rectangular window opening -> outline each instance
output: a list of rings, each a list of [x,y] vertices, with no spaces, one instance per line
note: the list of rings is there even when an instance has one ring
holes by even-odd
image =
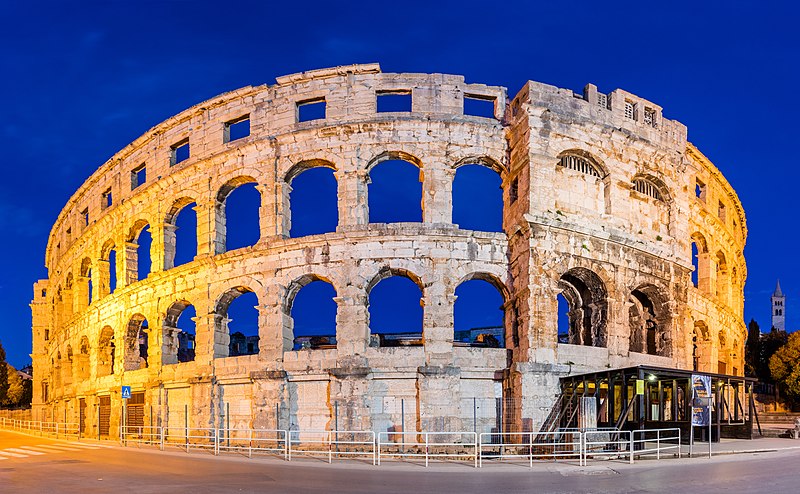
[[[302,101],[298,101],[296,105],[297,111],[297,123],[303,122],[324,119],[326,118],[326,102],[324,97]]]
[[[49,340],[49,329],[45,328],[47,329],[44,329],[44,339],[45,341]]]
[[[110,187],[107,190],[103,192],[101,199],[101,209],[104,210],[112,205],[113,203],[112,191]]]
[[[726,207],[722,201],[720,201],[718,207],[718,215],[719,219],[723,222],[725,222],[726,218]]]
[[[224,142],[226,143],[247,137],[250,135],[250,115],[246,115],[224,123]]]
[[[510,185],[509,192],[509,201],[510,203],[514,203],[517,201],[518,197],[518,179],[514,178],[511,183]]]
[[[625,101],[624,112],[625,118],[632,119],[630,120],[635,120],[635,104],[631,101],[627,100]]]
[[[146,174],[146,166],[144,163],[139,166],[135,168],[131,171],[131,191],[142,185],[146,182],[147,175]]]
[[[655,128],[657,127],[656,114],[655,110],[650,108],[646,107],[644,111],[644,123],[651,126]]]
[[[696,179],[696,184],[695,191],[696,197],[700,200],[705,201],[706,193],[706,186],[703,182],[698,179]]]
[[[173,166],[186,160],[190,157],[189,139],[187,138],[171,146],[170,166]]]
[[[398,90],[396,91],[380,91],[376,93],[377,105],[377,113],[392,112],[412,112],[412,96],[410,91],[404,90]]]
[[[80,212],[81,215],[83,219],[83,227],[85,227],[89,225],[89,213],[88,208],[86,208]]]
[[[464,115],[488,118],[495,118],[496,97],[477,95],[464,94]]]

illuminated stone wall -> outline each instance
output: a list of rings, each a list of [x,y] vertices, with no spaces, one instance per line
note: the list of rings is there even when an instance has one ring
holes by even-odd
[[[502,397],[503,429],[538,429],[558,391],[559,375],[640,364],[690,368],[699,354],[701,370],[716,370],[721,361],[741,375],[745,330],[742,318],[744,216],[736,195],[715,167],[687,142],[685,126],[663,118],[660,107],[619,89],[605,96],[589,85],[582,94],[531,81],[509,102],[504,88],[466,83],[461,76],[434,74],[383,74],[375,64],[312,71],[278,78],[276,85],[243,88],[203,102],[157,125],[102,165],[69,200],[53,227],[45,256],[49,278],[34,284],[33,315],[34,413],[37,418],[77,421],[80,400],[86,403],[87,434],[96,434],[98,397],[111,395],[111,436],[118,434],[123,384],[145,394],[145,424],[169,426],[325,429],[389,430],[471,430],[475,403],[492,404]],[[370,335],[368,303],[370,289],[383,278],[395,275],[408,277],[421,288],[424,311],[422,346],[380,347]],[[506,349],[465,347],[453,344],[453,309],[456,287],[469,279],[489,280],[504,297]],[[383,160],[402,159],[419,166],[423,206],[422,223],[370,224],[367,197],[370,169]],[[504,201],[503,233],[460,229],[452,220],[452,183],[459,165],[482,164],[501,175]],[[338,187],[338,226],[334,232],[291,239],[291,182],[300,172],[318,166],[332,168]],[[334,286],[337,306],[335,348],[293,350],[292,302],[299,289],[317,279]],[[233,189],[252,182],[261,194],[259,242],[252,246],[226,252],[225,200]],[[258,296],[259,354],[229,357],[228,305],[248,291]],[[176,214],[193,202],[197,216],[197,257],[187,264],[174,267]],[[189,302],[196,310],[196,348],[193,362],[178,362],[176,317]],[[718,275],[701,252],[699,287],[692,287],[692,239],[699,231],[713,253],[723,251],[726,263]],[[137,240],[146,225],[152,234],[152,273],[140,280],[137,273]],[[410,112],[377,112],[376,99],[386,93],[411,94]],[[299,122],[300,106],[325,100],[324,118]],[[569,302],[568,330],[559,344],[557,295]],[[465,115],[465,101],[491,103],[495,114]],[[229,140],[229,125],[249,118],[250,136]],[[147,319],[148,358],[139,355],[142,320]],[[116,252],[116,289],[110,294],[109,254]],[[708,328],[694,352],[692,339],[698,320]],[[715,220],[717,198],[726,202],[726,222]],[[177,147],[189,142],[189,158],[176,163]],[[708,186],[704,201],[694,196],[696,179]],[[141,166],[146,166],[146,183],[132,183]],[[492,431],[494,409],[479,426]]]

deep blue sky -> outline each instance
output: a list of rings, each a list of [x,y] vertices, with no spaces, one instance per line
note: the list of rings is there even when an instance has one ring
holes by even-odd
[[[245,85],[272,84],[276,76],[322,67],[378,61],[386,72],[440,72],[466,75],[467,81],[507,86],[512,96],[528,78],[579,91],[587,82],[595,83],[603,93],[620,87],[662,105],[665,116],[687,124],[690,138],[723,172],[742,198],[748,218],[746,317],[769,327],[769,297],[778,276],[787,295],[788,327],[800,327],[800,274],[794,216],[799,161],[794,146],[800,134],[798,8],[793,2],[672,2],[663,7],[650,2],[407,2],[388,5],[377,2],[214,2],[11,2],[0,2],[0,42],[3,173],[0,215],[2,274],[0,281],[0,309],[6,318],[0,332],[13,366],[29,361],[31,283],[46,275],[43,259],[48,231],[65,202],[83,181],[109,157],[157,123],[200,101]]]

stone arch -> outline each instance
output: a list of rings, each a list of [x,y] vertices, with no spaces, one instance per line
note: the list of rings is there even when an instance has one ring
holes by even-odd
[[[629,348],[631,352],[643,353],[662,356],[672,356],[672,321],[669,300],[665,291],[652,284],[642,284],[631,291],[628,299],[629,309],[628,317],[630,334],[629,339]]]
[[[695,320],[692,332],[692,354],[693,370],[698,371],[711,371],[711,349],[712,345],[709,328],[704,320]]]
[[[384,151],[375,156],[371,159],[368,162],[365,169],[368,173],[376,166],[384,161],[395,160],[405,161],[411,163],[421,170],[423,166],[422,160],[411,154],[403,151],[395,150],[391,150],[387,151]]]
[[[715,255],[715,296],[724,304],[728,304],[730,296],[730,274],[727,259],[724,253],[720,249]]]
[[[296,298],[306,287],[314,283],[323,283],[329,286],[334,294],[333,303],[339,294],[331,279],[325,276],[314,273],[307,273],[288,283],[282,308],[284,314],[282,331],[284,342],[284,350],[291,349],[297,350],[304,349],[324,349],[336,347],[336,318],[338,310],[334,312],[332,321],[326,321],[325,328],[316,328],[326,334],[295,335],[295,328],[296,317],[294,310]],[[314,300],[318,305],[323,300]]]
[[[82,380],[88,379],[90,376],[89,362],[90,344],[88,339],[85,335],[80,338],[78,349],[78,353],[74,355],[74,361],[75,375],[77,379]]]
[[[184,196],[174,200],[164,219],[163,247],[164,263],[164,269],[167,270],[190,261],[197,256],[198,250],[197,218],[196,201],[192,197]],[[177,224],[180,217],[186,211],[194,218],[195,231],[179,234],[180,229]],[[189,259],[178,259],[178,264],[176,264],[176,256],[179,244],[183,245],[188,242],[193,245],[187,248]],[[191,212],[187,211],[191,207]]]
[[[162,364],[167,365],[194,361],[196,356],[196,325],[194,320],[182,321],[181,317],[187,309],[194,310],[193,304],[185,299],[179,299],[171,304],[166,311],[162,327],[162,340],[161,344]]]
[[[228,289],[217,299],[214,308],[214,338],[213,342],[214,346],[214,358],[225,358],[230,356],[230,351],[231,337],[229,325],[228,311],[232,303],[238,298],[246,293],[255,293],[253,289],[245,285],[239,285]],[[260,336],[260,327],[258,333]]]
[[[505,170],[496,162],[478,158],[477,162],[465,161],[457,163],[453,168],[451,191],[452,222],[461,228],[471,230],[502,232],[505,207],[503,192],[503,185]]]
[[[597,274],[589,269],[579,267],[571,269],[561,276],[558,283],[567,302],[569,307],[568,317],[569,321],[569,344],[603,347],[607,346],[608,293],[605,284]]]
[[[327,233],[335,231],[338,224],[338,181],[336,175],[338,171],[336,165],[331,161],[317,158],[301,161],[295,164],[286,172],[281,190],[281,201],[283,213],[283,232],[290,237],[300,237],[308,235]],[[306,196],[311,194],[315,196],[313,211],[313,216],[309,217],[309,203]]]
[[[484,155],[475,155],[462,158],[453,163],[452,168],[455,170],[465,165],[481,165],[491,169],[497,173],[503,180],[508,170],[506,166],[496,159],[492,157]]]
[[[251,184],[258,184],[257,180],[252,175],[240,175],[229,180],[222,185],[217,192],[215,200],[215,254],[220,254],[229,250],[229,246],[227,230],[227,211],[228,199],[234,191],[244,186]],[[261,235],[260,228],[260,223],[255,225],[257,234],[256,241],[249,245],[253,245],[259,240]],[[234,247],[240,248],[246,245]],[[251,224],[248,229],[253,226]]]
[[[146,317],[140,313],[136,313],[129,318],[125,329],[124,350],[124,359],[123,366],[125,371],[132,371],[148,367],[147,359],[148,353],[148,331],[149,327]]]
[[[111,293],[116,289],[117,283],[117,249],[113,239],[108,239],[102,246],[98,260],[96,261],[97,267],[97,275],[98,283],[96,288],[98,293],[98,298],[101,298]]]
[[[116,369],[115,368],[116,351],[114,337],[114,330],[109,326],[104,326],[101,331],[99,336],[97,348],[97,364],[96,373],[97,377],[101,377],[114,374]]]
[[[368,223],[422,222],[425,214],[423,200],[423,174],[422,161],[415,156],[403,151],[390,150],[382,152],[368,161],[365,171],[367,216]]]
[[[702,292],[707,294],[711,291],[710,268],[710,259],[708,245],[707,241],[704,235],[699,232],[694,232],[691,236],[691,242],[692,250],[691,255],[693,270],[691,277],[693,285]]]
[[[472,272],[458,280],[454,289],[455,301],[453,305],[454,339],[454,344],[482,347],[505,347],[511,339],[506,336],[512,334],[509,322],[513,316],[509,302],[509,292],[506,286],[496,275],[485,272]],[[500,305],[491,307],[491,296],[484,292],[484,298],[477,301],[473,299],[468,309],[461,305],[462,296],[466,296],[470,293],[458,295],[459,289],[471,282],[482,282],[495,290],[500,300]],[[463,315],[464,309],[480,313],[483,319],[479,326],[465,327],[460,320]],[[493,319],[492,313],[495,309],[499,310],[500,319],[497,325]]]
[[[151,251],[152,233],[150,230],[150,223],[144,219],[137,219],[130,228],[126,236],[125,253],[125,285],[129,284],[145,279],[152,270],[152,255]]]
[[[636,184],[637,180],[641,180],[652,185],[656,190],[659,197],[654,197],[654,198],[666,204],[671,204],[673,201],[672,195],[667,185],[659,176],[649,173],[637,173],[631,180],[632,187],[636,190]],[[649,195],[647,192],[638,191],[640,192]]]
[[[62,381],[65,386],[71,385],[73,381],[74,374],[73,363],[74,365],[73,354],[73,350],[71,344],[67,344],[65,351],[65,357],[62,366]]]
[[[366,285],[367,321],[370,333],[370,346],[420,346],[423,342],[423,329],[424,311],[420,312],[418,331],[415,327],[392,327],[376,328],[376,320],[380,319],[396,321],[409,318],[409,314],[419,311],[412,303],[412,299],[419,295],[419,306],[422,306],[425,295],[425,287],[420,277],[407,269],[399,268],[383,267],[378,272]],[[395,298],[390,306],[381,307],[381,305],[387,305],[384,300],[379,306],[375,301],[374,289],[382,281],[392,278],[409,279],[418,290],[412,294],[408,286],[399,289],[401,296]],[[383,310],[390,311],[391,318],[387,317]],[[402,285],[402,281],[397,282]]]
[[[574,181],[567,187],[573,195],[577,193],[594,202],[590,209],[600,213],[611,214],[611,177],[608,167],[595,155],[585,150],[577,148],[570,148],[558,154],[554,166],[556,170],[563,169],[569,169],[586,177],[594,177],[596,183],[589,180]],[[568,203],[573,203],[571,196],[561,196]]]
[[[90,257],[84,257],[81,262],[79,273],[80,273],[74,295],[77,299],[78,307],[82,308],[88,306],[93,300],[93,291],[92,266],[92,261]]]

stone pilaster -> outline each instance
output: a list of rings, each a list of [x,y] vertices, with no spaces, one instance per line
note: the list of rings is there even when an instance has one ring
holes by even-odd
[[[419,407],[419,431],[437,431],[446,432],[463,430],[460,415],[460,382],[461,372],[460,368],[452,366],[423,366],[418,368],[417,377],[417,388]]]
[[[434,164],[434,166],[428,167],[420,171],[422,178],[422,184],[423,222],[428,223],[452,223],[452,194],[453,180],[455,176],[455,170],[446,167],[440,164]]]
[[[338,208],[339,228],[345,228],[369,224],[368,204],[367,195],[370,180],[368,172],[363,170],[337,171],[336,176],[338,184]]]

